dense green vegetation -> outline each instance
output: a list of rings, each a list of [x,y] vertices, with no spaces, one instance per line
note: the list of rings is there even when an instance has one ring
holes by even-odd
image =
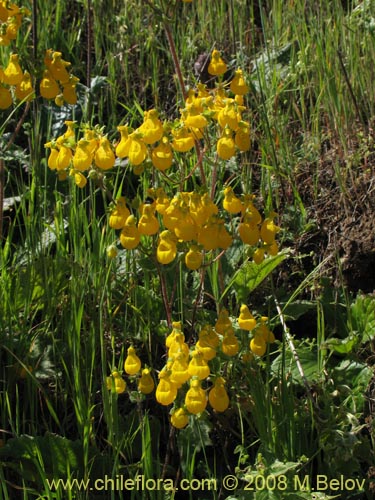
[[[184,499],[372,499],[375,491],[374,444],[375,256],[374,140],[375,94],[375,5],[372,1],[221,0],[165,1],[65,0],[16,2],[28,9],[13,41],[0,47],[1,67],[6,69],[10,53],[18,53],[22,69],[31,73],[37,97],[29,102],[17,100],[0,114],[0,499],[7,499]],[[184,108],[184,93],[203,81],[215,99],[215,81],[228,85],[240,67],[250,91],[244,97],[243,121],[249,123],[251,147],[223,160],[215,147],[222,132],[212,107],[205,111],[211,123],[187,153],[175,155],[172,167],[161,173],[147,157],[138,167],[118,155],[113,169],[92,171],[81,189],[74,175],[56,175],[50,164],[51,147],[44,147],[66,133],[66,121],[76,121],[76,139],[88,128],[108,138],[114,151],[121,140],[117,127],[127,124],[137,131],[147,110],[156,109],[169,135]],[[125,250],[109,220],[119,196],[125,196],[128,208],[139,221],[144,204],[157,198],[151,189],[163,188],[170,199],[179,192],[207,193],[234,239],[211,250],[198,239],[204,250],[204,265],[193,271],[184,264],[191,240],[165,245],[174,258],[166,264],[157,259],[159,233],[143,237],[137,249]],[[202,412],[186,411],[189,423],[180,430],[171,424],[171,413],[186,404],[185,395],[193,382],[186,382],[169,405],[159,404],[154,389],[149,395],[139,390],[140,369],[132,374],[123,367],[131,345],[157,387],[168,359],[165,342],[172,329],[181,330],[191,353],[205,324],[216,328],[220,342],[201,385],[208,391],[223,377],[230,407],[219,412],[211,401]],[[229,212],[222,207],[228,185],[243,204],[251,193],[262,220],[275,219],[277,247],[258,260],[254,245],[246,245],[237,233],[246,209]],[[77,79],[77,104],[59,106],[39,95],[46,49],[58,50]],[[225,307],[239,349],[234,355],[222,348],[224,337],[216,323]],[[267,325],[265,353],[248,343],[258,335],[240,318],[245,303],[257,321],[255,332]],[[224,75],[214,78],[206,72],[212,51],[217,49],[228,66]],[[157,221],[166,225],[160,210]],[[10,84],[0,75],[4,89]]]

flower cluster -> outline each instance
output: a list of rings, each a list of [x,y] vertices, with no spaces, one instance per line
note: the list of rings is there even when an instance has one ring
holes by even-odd
[[[174,405],[171,412],[171,424],[177,428],[182,428],[186,426],[190,415],[198,415],[205,411],[208,403],[215,412],[223,412],[230,406],[230,400],[226,388],[226,381],[214,366],[223,366],[211,363],[217,356],[224,356],[224,362],[242,352],[244,361],[248,360],[250,355],[262,356],[266,353],[267,345],[275,341],[274,333],[268,328],[268,318],[263,316],[258,321],[250,312],[247,305],[243,304],[240,309],[240,314],[238,318],[238,327],[250,333],[248,346],[241,346],[230,318],[228,312],[225,308],[221,310],[214,326],[207,324],[203,326],[198,334],[198,340],[191,347],[186,343],[181,322],[172,322],[172,329],[166,338],[165,343],[167,354],[167,362],[158,374],[158,383],[156,387],[155,396],[158,403],[164,406]],[[141,361],[137,355],[133,346],[129,346],[124,364],[124,370],[126,374],[136,379],[138,391],[145,395],[153,392],[155,385],[150,369],[146,366],[141,372]],[[119,394],[125,392],[127,385],[124,379],[118,371],[114,370],[106,380],[107,388]]]
[[[23,71],[19,63],[19,58],[18,54],[11,54],[7,66],[4,68],[0,67],[0,109],[4,110],[10,107],[13,103],[13,93],[16,99],[20,101],[25,100],[32,100],[35,96],[33,85],[30,73],[27,71]]]
[[[20,7],[15,4],[9,2],[5,0],[1,0],[0,3],[0,46],[9,46],[12,40],[15,40],[17,37],[18,31],[21,25],[23,17],[31,14],[29,10],[24,7]]]
[[[153,380],[150,369],[146,367],[141,370],[141,361],[137,355],[133,346],[129,346],[127,353],[127,356],[124,363],[124,370],[126,374],[136,379],[137,387],[139,392],[145,395],[149,394],[154,390],[155,386],[154,380]],[[115,369],[106,380],[106,383],[108,390],[112,390],[118,394],[124,393],[127,387],[127,384],[122,375]],[[140,371],[142,375],[139,375]]]
[[[195,191],[189,192],[180,192],[170,199],[162,188],[149,190],[149,196],[153,198],[153,203],[142,203],[139,208],[138,219],[130,211],[123,196],[118,199],[111,212],[109,219],[110,228],[120,230],[120,242],[123,248],[130,250],[135,249],[141,242],[141,238],[158,235],[156,258],[160,264],[167,265],[176,259],[179,249],[184,253],[184,261],[187,268],[193,270],[199,269],[204,263],[205,252],[218,249],[225,250],[231,246],[236,232],[243,243],[254,247],[253,256],[254,261],[258,264],[262,262],[266,254],[273,255],[278,254],[278,247],[275,237],[280,228],[274,223],[275,213],[271,212],[264,220],[253,203],[253,196],[245,195],[241,198],[236,195],[230,185],[223,190],[224,197],[222,203],[223,211],[211,199],[206,191],[202,194]],[[236,215],[239,222],[236,227],[231,215]],[[231,226],[232,231],[228,231],[227,227]]]
[[[197,342],[190,349],[185,341],[180,322],[173,322],[171,333],[166,337],[167,362],[159,374],[159,380],[156,390],[156,400],[162,405],[167,406],[174,403],[171,418],[171,424],[178,428],[182,428],[187,425],[189,415],[196,415],[204,412],[208,404],[217,412],[223,412],[229,407],[230,401],[225,386],[226,382],[221,373],[214,373],[213,366],[210,362],[220,353],[228,357],[236,356],[240,351],[240,344],[226,309],[222,309],[214,326],[206,325],[199,332]],[[253,332],[249,345],[250,352],[260,357],[266,353],[266,344],[275,341],[273,334],[267,325],[268,318],[263,317],[258,321],[252,316],[246,305],[242,305],[238,322],[241,329]],[[209,386],[208,389],[203,388],[204,384]]]
[[[66,179],[68,171],[73,178],[78,187],[83,188],[87,182],[87,178],[83,173],[94,171],[105,171],[110,169],[114,166],[115,160],[115,156],[108,139],[99,128],[85,128],[83,137],[77,141],[75,133],[76,123],[73,121],[66,121],[65,123],[67,130],[60,136],[56,139],[46,143],[45,147],[51,150],[48,160],[48,165],[51,170],[55,170],[58,174],[60,179]]]
[[[45,54],[44,61],[45,68],[43,73],[43,77],[39,86],[41,96],[50,100],[54,100],[57,106],[61,106],[65,103],[72,105],[76,104],[77,101],[76,86],[79,81],[79,79],[68,71],[68,67],[72,64],[62,59],[62,53],[51,49],[48,49]]]

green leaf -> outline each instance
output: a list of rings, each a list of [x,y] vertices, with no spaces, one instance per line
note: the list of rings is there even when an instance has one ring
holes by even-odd
[[[313,346],[302,343],[299,345],[295,345],[298,354],[299,360],[302,366],[304,374],[308,382],[316,381],[320,378],[321,374],[318,363],[317,348]],[[291,374],[292,378],[295,382],[302,383],[302,378],[293,355],[291,351],[287,350],[285,353],[285,358],[283,352],[274,360],[271,366],[272,372],[277,376],[279,376],[282,370],[283,363],[285,363],[285,370]]]
[[[347,354],[351,352],[357,343],[357,339],[355,337],[351,336],[344,339],[332,338],[326,341],[324,344],[325,347],[334,351],[341,354]]]
[[[285,320],[290,320],[294,321],[296,320],[311,310],[315,310],[317,306],[314,302],[306,300],[296,300],[286,305],[281,303],[281,306]]]
[[[355,301],[351,306],[350,310],[350,314],[352,323],[352,327],[355,331],[360,332],[361,338],[361,342],[367,342],[375,337],[375,297],[371,296],[358,295]]]
[[[258,265],[253,262],[248,262],[244,263],[226,289],[223,294],[223,297],[233,285],[235,291],[239,302],[245,302],[249,294],[256,289],[275,268],[289,256],[289,249],[287,249],[275,256],[266,258],[262,263]]]

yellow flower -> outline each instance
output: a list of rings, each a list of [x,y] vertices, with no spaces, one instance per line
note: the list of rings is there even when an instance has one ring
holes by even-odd
[[[177,249],[174,237],[170,231],[166,230],[160,233],[159,241],[156,254],[158,262],[164,265],[171,263],[175,258],[177,254]]]
[[[5,69],[3,78],[4,82],[9,85],[17,85],[21,83],[23,78],[23,72],[19,64],[19,56],[16,54],[11,54],[10,59],[8,65]]]
[[[244,79],[243,74],[243,70],[240,69],[236,70],[235,75],[230,84],[230,89],[234,94],[241,95],[248,93],[249,89],[249,88]]]
[[[229,398],[226,390],[224,386],[225,382],[222,377],[218,377],[215,381],[214,385],[209,392],[208,397],[209,402],[211,406],[215,411],[220,412],[224,412],[229,406]]]
[[[203,380],[208,377],[210,373],[210,369],[207,362],[204,358],[202,353],[195,349],[192,354],[192,358],[189,363],[188,370],[191,377],[196,376],[199,380]]]
[[[178,408],[172,413],[171,418],[171,423],[175,428],[180,429],[185,428],[188,423],[188,416],[183,408]],[[185,2],[191,1],[193,0],[182,0]]]
[[[228,311],[224,308],[220,310],[219,315],[214,327],[217,333],[223,335],[229,330],[233,328],[232,325],[231,320],[230,322]]]
[[[167,348],[170,348],[171,345],[174,341],[177,334],[181,334],[182,333],[181,328],[182,330],[182,325],[180,321],[176,322],[172,322],[172,330],[168,336],[166,337],[165,344]]]
[[[59,151],[56,147],[52,147],[51,150],[50,154],[48,158],[48,163],[47,161],[48,167],[52,170],[56,170],[57,168],[57,159],[59,152]],[[44,146],[47,147],[51,147],[51,143],[48,143]]]
[[[56,51],[52,53],[52,59],[50,59],[51,52],[47,51],[47,54],[44,61],[53,78],[61,83],[65,83],[69,81],[69,74],[66,68],[69,67],[72,63],[62,60],[62,53]]]
[[[9,89],[1,85],[0,88],[0,109],[5,109],[9,108],[12,104],[13,102],[11,93]]]
[[[172,130],[172,134],[174,138],[172,143],[172,147],[175,151],[180,152],[186,152],[194,147],[194,138],[192,134],[188,130],[185,126],[175,130]]]
[[[70,78],[70,82],[63,85],[63,97],[66,103],[70,105],[74,105],[77,103],[78,99],[76,91],[76,83],[78,83],[79,79],[71,75]]]
[[[240,310],[240,314],[238,320],[239,327],[244,330],[250,331],[254,329],[256,325],[256,321],[254,317],[249,310],[247,305],[246,304],[242,304]]]
[[[109,259],[113,259],[117,257],[118,253],[118,249],[117,249],[116,245],[112,244],[108,246],[106,250],[107,256]]]
[[[87,182],[87,178],[80,172],[78,172],[73,169],[72,169],[70,173],[70,175],[74,176],[75,183],[79,188],[83,188],[86,186]]]
[[[16,86],[15,91],[15,95],[18,100],[22,100],[31,101],[35,96],[35,94],[31,79],[31,74],[27,71],[25,71],[22,81]]]
[[[202,389],[200,380],[196,379],[193,379],[190,384],[190,388],[187,392],[185,398],[185,404],[187,409],[190,413],[195,415],[201,413],[205,410],[207,403],[206,391]]]
[[[208,334],[206,335],[201,335],[200,334],[198,342],[194,345],[202,355],[204,360],[207,361],[211,361],[216,355],[216,351],[213,340],[211,342],[211,338]]]
[[[224,193],[223,208],[228,212],[232,214],[236,213],[241,212],[242,208],[242,203],[240,199],[234,194],[232,187],[229,186],[224,189]]]
[[[218,122],[222,128],[228,127],[235,132],[239,126],[240,117],[238,111],[239,107],[232,100],[228,100],[225,106],[219,111],[218,116]]]
[[[217,234],[218,240],[218,247],[224,249],[224,250],[228,248],[232,243],[233,239],[229,232],[227,230],[224,225],[224,221],[221,219],[219,219],[218,224],[218,236]]]
[[[229,129],[225,129],[221,137],[217,143],[217,153],[220,158],[224,160],[228,160],[235,155],[235,143],[232,134]]]
[[[186,355],[182,352],[175,357],[173,362],[171,366],[171,373],[170,378],[171,382],[175,384],[178,387],[180,387],[191,378],[191,376],[188,370],[188,364]]]
[[[141,362],[139,358],[136,354],[135,350],[133,346],[130,346],[127,351],[127,356],[125,360],[124,365],[125,372],[129,375],[134,375],[138,373],[141,367]]]
[[[262,263],[265,257],[265,249],[264,247],[260,247],[256,249],[253,255],[253,259],[254,263],[258,265]]]
[[[200,268],[202,264],[203,260],[203,254],[202,252],[197,245],[191,245],[188,252],[185,255],[185,264],[188,269],[192,270],[196,270]]]
[[[239,126],[235,134],[235,143],[236,145],[240,151],[245,152],[249,150],[251,145],[250,140],[250,128],[247,122],[241,122],[243,121],[239,122]]]
[[[60,89],[57,82],[56,81],[52,76],[48,70],[45,70],[39,87],[41,96],[47,99],[55,99],[58,94],[59,94],[60,90]]]
[[[161,139],[163,135],[163,126],[160,120],[159,120],[157,111],[153,109],[144,112],[144,121],[142,125],[138,128],[138,132],[142,134],[142,139],[145,144],[153,144]]]
[[[277,215],[273,212],[271,212],[270,216],[266,218],[263,222],[261,226],[260,233],[260,235],[264,243],[271,245],[275,240],[276,233],[280,231],[280,227],[276,226],[274,223],[273,218]]]
[[[150,236],[156,234],[158,231],[160,226],[157,218],[154,213],[155,209],[154,204],[144,204],[142,208],[142,214],[140,219],[138,223],[138,229],[141,235],[148,235]]]
[[[244,221],[239,224],[238,229],[239,235],[243,243],[250,245],[255,245],[258,243],[260,236],[260,232],[257,224],[255,223],[247,222],[247,219],[245,215]]]
[[[56,169],[59,170],[64,170],[69,167],[72,161],[72,157],[73,157],[71,149],[67,147],[62,145],[59,150],[58,154],[56,158]]]
[[[116,200],[116,206],[112,211],[109,218],[109,226],[114,229],[122,229],[126,224],[127,220],[130,215],[130,212],[126,205],[126,201],[124,197],[121,197]]]
[[[250,342],[250,350],[255,354],[259,356],[263,356],[265,354],[266,350],[266,343],[262,336],[258,335],[255,335],[253,339]]]
[[[238,353],[239,349],[239,345],[238,340],[233,331],[230,330],[224,335],[221,347],[222,352],[228,356],[234,356]]]
[[[275,341],[275,337],[272,331],[268,328],[267,324],[268,320],[268,317],[262,316],[260,319],[260,323],[256,331],[256,335],[260,335],[264,340],[267,343],[272,343]]]
[[[104,137],[101,137],[99,143],[99,147],[96,149],[94,157],[96,166],[103,170],[109,170],[114,166],[115,162],[115,156],[108,138]]]
[[[155,384],[153,379],[148,368],[146,368],[142,370],[142,374],[138,382],[138,390],[143,394],[149,394],[154,390]]]
[[[120,235],[120,242],[123,247],[128,250],[131,250],[136,248],[140,242],[140,234],[136,224],[136,220],[134,215],[130,215],[126,220],[125,225],[122,229]]]
[[[188,241],[195,240],[197,239],[198,229],[192,217],[187,210],[183,209],[181,211],[181,218],[179,218],[178,224],[174,227],[174,231],[176,236],[179,240]]]
[[[90,149],[90,142],[85,139],[80,139],[77,144],[74,154],[73,159],[73,165],[75,169],[80,171],[84,171],[89,169],[92,163],[94,156]]]
[[[151,160],[154,167],[161,171],[165,171],[172,165],[173,159],[173,152],[168,139],[165,135],[160,143],[160,144],[153,149],[151,155]]]
[[[167,372],[162,371],[159,375],[160,380],[156,388],[155,396],[158,403],[162,405],[167,406],[172,403],[176,399],[177,393],[177,389],[175,385],[169,379]]]
[[[128,156],[130,147],[130,145],[132,141],[131,137],[129,137],[128,129],[128,125],[121,125],[123,126],[118,126],[117,129],[120,133],[121,139],[120,137],[120,141],[117,145],[115,150],[116,156],[120,158],[124,158]]]
[[[172,340],[169,348],[168,353],[169,358],[173,361],[175,359],[181,354],[183,354],[187,359],[189,355],[189,349],[188,345],[184,342],[184,336],[181,332],[177,332],[175,336],[173,340]]]
[[[128,152],[129,161],[135,166],[141,165],[145,159],[147,155],[147,149],[145,143],[134,133],[129,136],[131,139]]]
[[[208,73],[211,75],[216,76],[223,75],[227,70],[227,66],[226,64],[221,57],[220,53],[218,50],[214,49],[211,55],[211,59],[208,68]]]
[[[188,105],[183,115],[183,121],[186,126],[199,129],[202,129],[208,125],[207,119],[201,113],[198,107],[193,104]]]
[[[118,394],[125,392],[126,388],[126,383],[125,381],[117,371],[114,371],[110,376],[106,378],[106,385],[108,390],[112,390],[112,389]]]

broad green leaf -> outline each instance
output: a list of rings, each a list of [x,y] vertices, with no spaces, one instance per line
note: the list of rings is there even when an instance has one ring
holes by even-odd
[[[320,378],[321,374],[318,363],[317,348],[306,344],[295,345],[298,354],[299,360],[302,366],[304,374],[308,382],[312,382],[317,380]],[[271,368],[272,372],[277,376],[281,373],[282,365],[284,361],[285,365],[285,370],[292,375],[293,380],[299,383],[302,383],[302,378],[291,350],[287,350],[285,355],[285,362],[282,353],[272,362]]]
[[[360,333],[362,342],[367,342],[372,339],[375,335],[375,297],[371,296],[358,295],[355,301],[351,306],[350,311],[352,326],[354,330]]]
[[[341,354],[347,354],[351,352],[357,343],[357,339],[355,337],[351,336],[344,339],[332,338],[326,341],[324,344],[325,347],[334,351]]]
[[[256,289],[275,268],[288,257],[290,251],[286,250],[273,257],[269,257],[260,264],[258,265],[253,262],[245,262],[236,274],[233,279],[224,292],[223,297],[229,289],[229,288],[233,286],[239,302],[245,302],[249,294]]]

